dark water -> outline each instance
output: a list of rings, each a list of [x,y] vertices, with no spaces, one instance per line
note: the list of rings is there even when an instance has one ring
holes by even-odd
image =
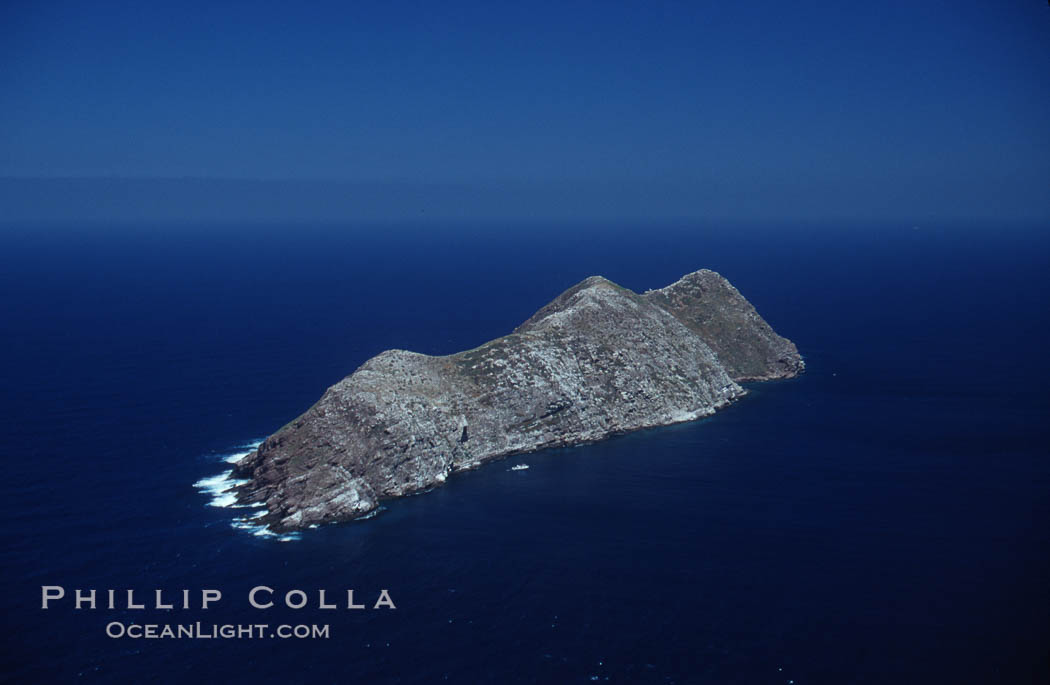
[[[612,229],[487,226],[470,228],[245,226],[5,227],[0,252],[3,493],[3,677],[12,682],[365,682],[922,683],[1041,682],[1047,676],[1050,491],[1047,338],[1048,241],[1043,227],[797,227],[629,226]],[[278,428],[365,359],[389,347],[448,354],[505,333],[572,283],[597,272],[636,290],[662,286],[701,266],[721,271],[805,354],[809,372],[799,380],[753,387],[750,397],[707,421],[626,435],[600,444],[513,458],[452,479],[443,489],[394,503],[372,521],[309,531],[293,543],[255,536],[229,525],[236,511],[212,507],[193,483],[224,471],[223,455]],[[329,624],[328,640],[130,640],[105,637],[108,622]],[[40,610],[41,585],[146,591],[218,588],[225,598],[210,610],[75,610],[67,599]],[[387,587],[396,611],[251,610],[245,593],[259,585],[341,594],[349,587],[370,604]]]

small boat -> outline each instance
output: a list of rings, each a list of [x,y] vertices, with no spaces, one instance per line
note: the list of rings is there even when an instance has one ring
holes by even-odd
[[[511,471],[518,471],[525,470],[529,469],[529,465],[525,464],[518,464],[508,469]]]

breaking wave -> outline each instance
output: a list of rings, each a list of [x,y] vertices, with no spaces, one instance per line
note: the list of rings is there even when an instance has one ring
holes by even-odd
[[[265,506],[258,504],[238,504],[234,490],[237,486],[247,483],[247,480],[233,478],[233,470],[230,469],[216,475],[202,478],[194,483],[194,487],[208,498],[208,506],[231,509],[251,509],[256,511],[250,514],[234,517],[229,524],[235,529],[245,531],[257,537],[272,538],[282,542],[300,539],[300,534],[296,532],[288,533],[277,533],[257,520],[266,514]],[[250,454],[263,442],[259,439],[235,446],[232,451],[217,455],[222,462],[234,464]]]

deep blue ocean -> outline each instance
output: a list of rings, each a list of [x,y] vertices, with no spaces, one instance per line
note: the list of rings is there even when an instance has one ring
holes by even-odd
[[[600,226],[458,226],[242,225],[4,226],[0,232],[0,433],[3,437],[2,660],[0,680],[15,683],[589,683],[1050,683],[1050,365],[1048,361],[1050,250],[1047,226],[944,225],[730,226],[711,224]],[[371,520],[313,530],[286,542],[231,525],[238,510],[217,507],[197,483],[227,470],[225,458],[280,427],[369,357],[391,347],[445,355],[505,334],[570,285],[596,273],[636,290],[661,287],[702,266],[722,273],[804,354],[808,371],[799,380],[750,386],[751,394],[711,419],[620,436],[597,444],[514,457],[450,479],[446,487],[391,503]],[[105,634],[111,623],[328,624],[329,639],[113,639]],[[195,609],[74,609],[69,597],[41,610],[43,585],[140,592],[193,590]],[[310,592],[308,608],[252,610],[246,592],[256,585]],[[387,588],[397,610],[320,610],[316,590],[371,602]],[[221,590],[223,601],[202,612],[198,593],[206,587]]]

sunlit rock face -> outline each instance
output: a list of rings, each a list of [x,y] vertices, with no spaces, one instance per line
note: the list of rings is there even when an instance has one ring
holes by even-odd
[[[438,357],[397,350],[380,353],[327,391],[315,405],[271,436],[236,465],[236,476],[249,480],[238,491],[239,501],[266,504],[264,521],[278,531],[359,518],[374,511],[381,501],[440,485],[452,474],[510,454],[599,440],[612,434],[692,420],[711,414],[745,394],[738,381],[790,378],[802,372],[805,366],[794,344],[777,335],[735,288],[715,272],[700,270],[663,289],[637,294],[600,277],[591,277],[564,292],[510,334],[463,353]]]

